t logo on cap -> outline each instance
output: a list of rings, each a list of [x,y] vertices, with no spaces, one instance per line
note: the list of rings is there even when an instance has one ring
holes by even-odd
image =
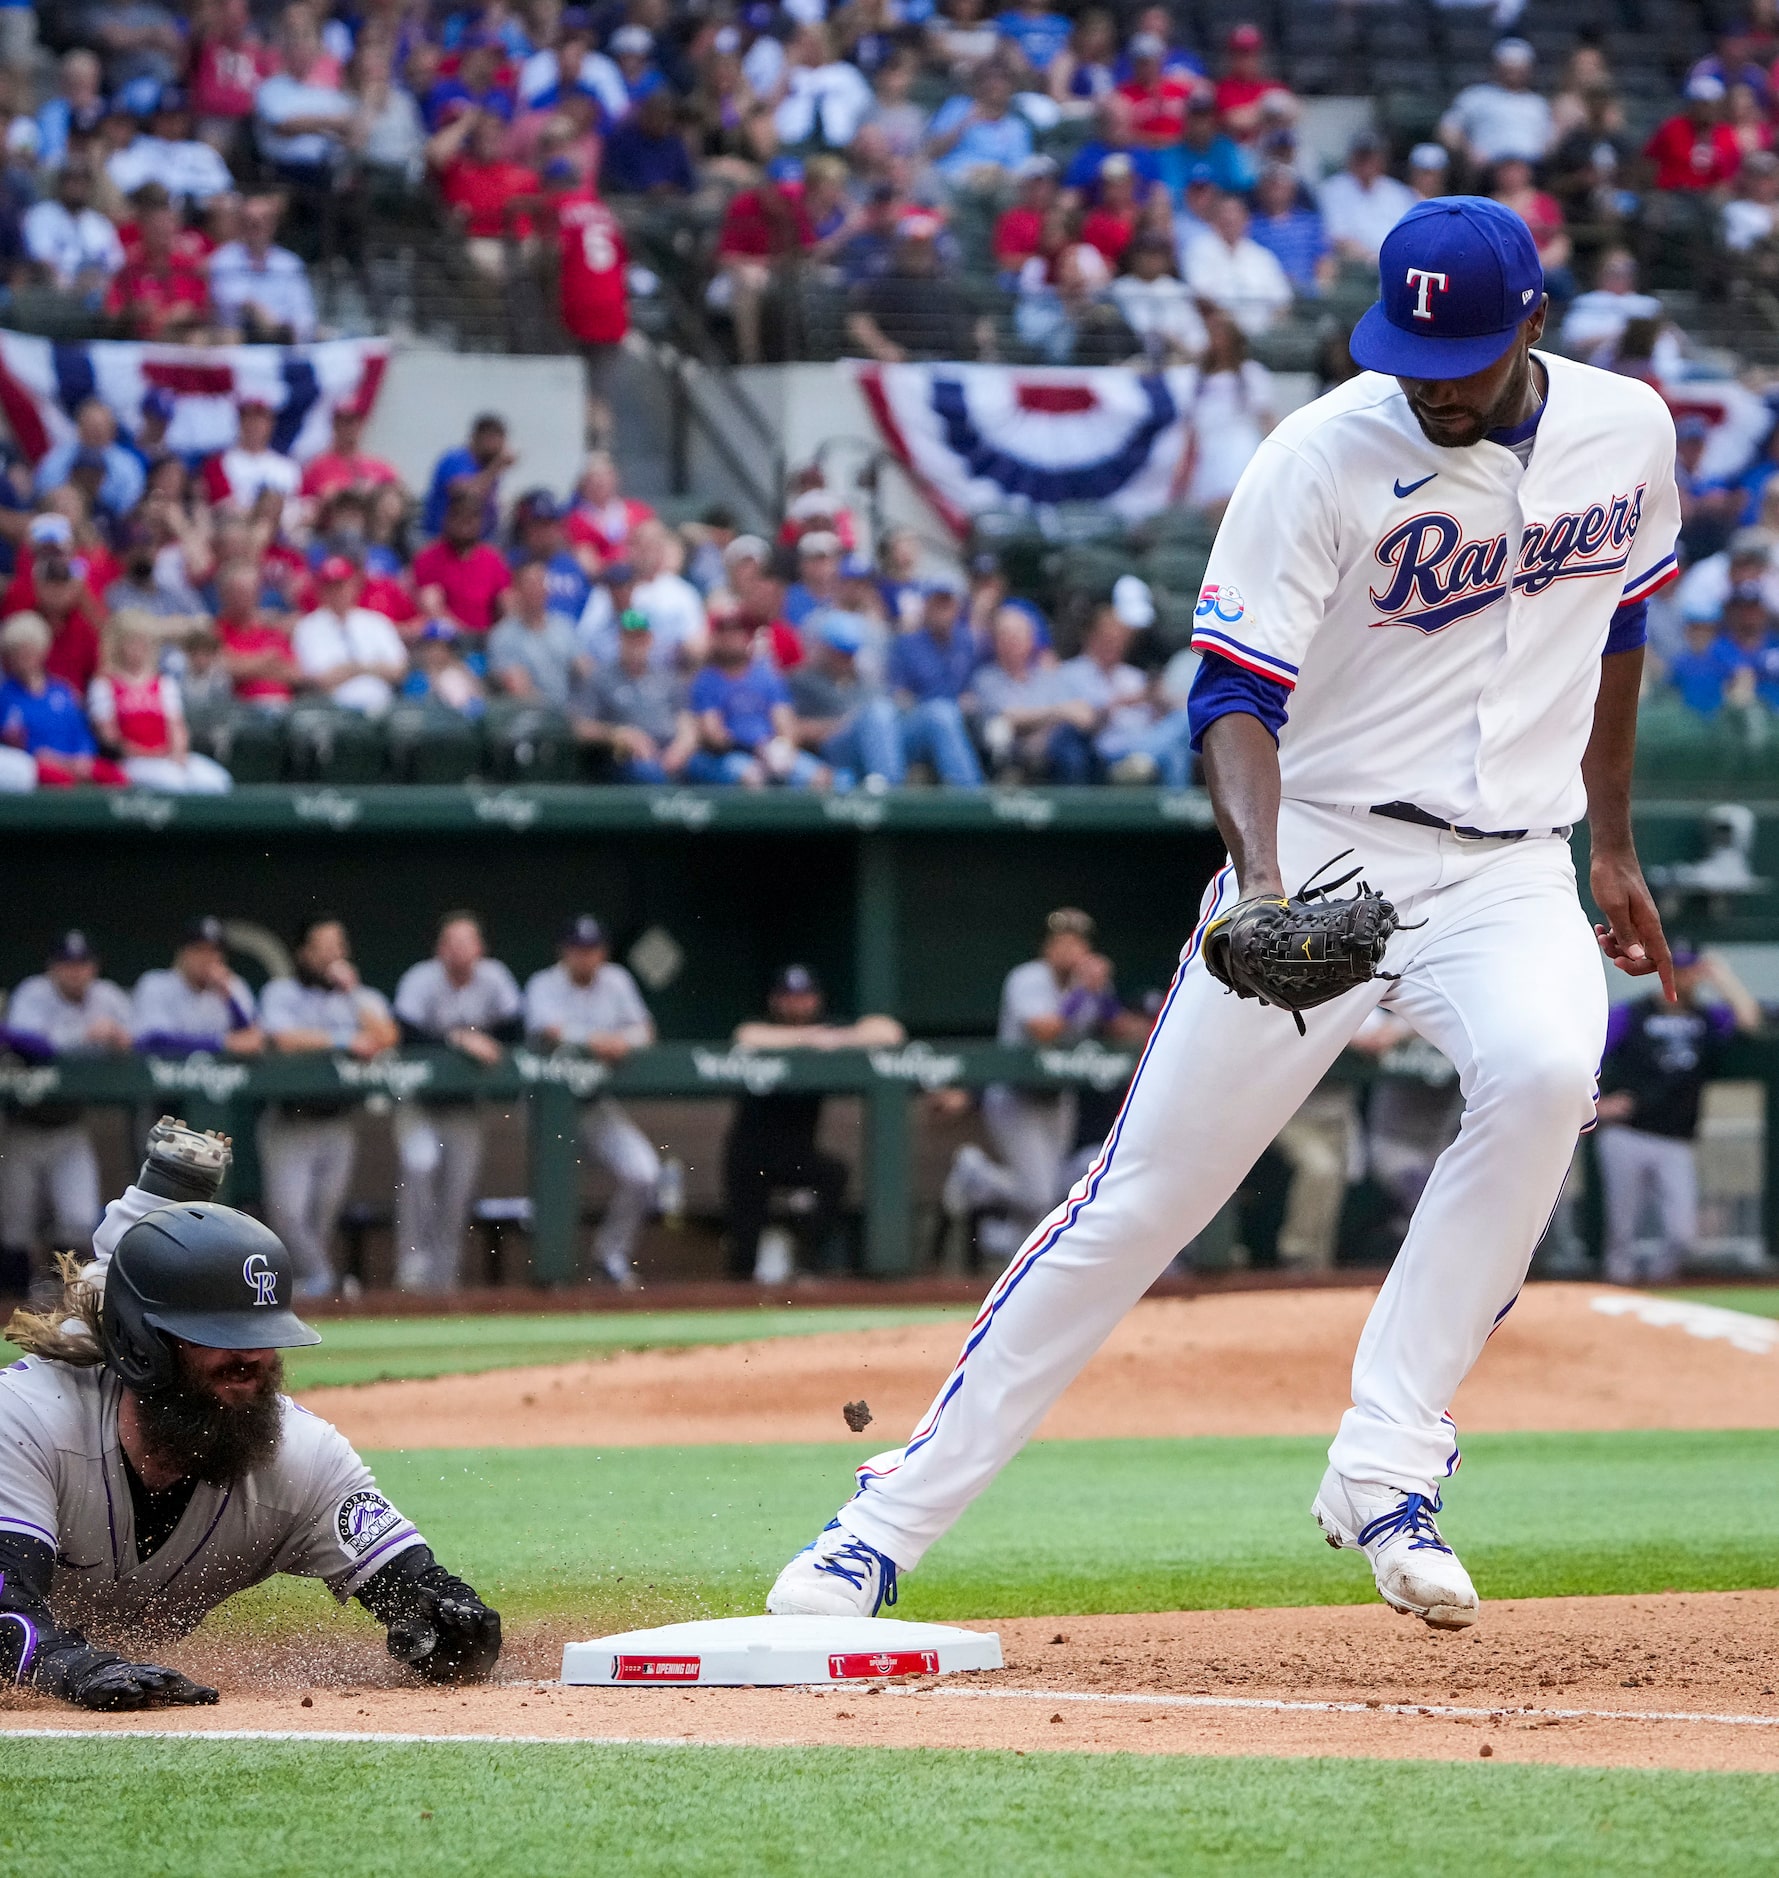
[[[1449,275],[1444,272],[1438,272],[1417,268],[1411,268],[1406,271],[1406,283],[1417,290],[1413,310],[1413,317],[1418,320],[1432,321],[1433,317],[1430,295],[1435,286],[1443,293],[1449,289]]]
[[[1348,341],[1352,361],[1362,369],[1418,380],[1456,380],[1489,367],[1512,347],[1518,330],[1543,297],[1544,277],[1530,228],[1514,211],[1485,197],[1453,196],[1417,202],[1386,234],[1380,251],[1380,300],[1359,321]]]

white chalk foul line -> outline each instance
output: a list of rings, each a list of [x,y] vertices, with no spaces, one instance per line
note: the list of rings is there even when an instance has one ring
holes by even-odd
[[[1727,1341],[1732,1347],[1753,1354],[1770,1354],[1779,1348],[1779,1321],[1736,1310],[1686,1301],[1630,1292],[1599,1295],[1591,1299],[1591,1310],[1606,1316],[1630,1316],[1654,1328],[1677,1328],[1698,1339]]]
[[[882,1693],[912,1699],[974,1699],[1216,1711],[1370,1715],[1469,1720],[1620,1721],[1764,1728],[1779,1727],[1779,1715],[1509,1706],[1476,1707],[1452,1705],[1167,1694],[1150,1694],[943,1686],[914,1689],[881,1683]],[[357,1742],[399,1745],[478,1744],[528,1746],[785,1746],[770,1738],[607,1735],[443,1734],[358,1730],[349,1728],[296,1730],[49,1727],[0,1728],[0,1738],[221,1740],[267,1742]],[[807,1685],[808,1690],[833,1691],[833,1685]]]
[[[1066,1692],[1022,1689],[940,1687],[927,1693],[951,1699],[1029,1700],[1210,1710],[1245,1710],[1474,1719],[1597,1720],[1693,1723],[1743,1727],[1779,1727],[1779,1715],[1537,1708],[1505,1706],[1482,1707],[1354,1701],[1322,1701],[1165,1694],[1150,1695],[1091,1692]]]

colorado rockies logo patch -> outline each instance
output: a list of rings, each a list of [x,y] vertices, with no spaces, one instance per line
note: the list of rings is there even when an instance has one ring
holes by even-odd
[[[373,1489],[362,1489],[347,1496],[338,1509],[336,1525],[341,1545],[355,1558],[361,1558],[383,1537],[400,1524],[401,1516],[379,1492]]]

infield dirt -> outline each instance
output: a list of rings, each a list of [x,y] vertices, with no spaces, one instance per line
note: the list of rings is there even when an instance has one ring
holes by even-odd
[[[958,1357],[963,1325],[942,1323],[721,1345],[623,1352],[592,1360],[460,1376],[309,1390],[301,1398],[362,1448],[621,1446],[857,1440],[863,1454],[897,1444],[913,1426]],[[1351,1356],[1375,1291],[1357,1287],[1146,1301],[1128,1316],[1046,1419],[1039,1438],[1071,1439],[1332,1433],[1348,1401]],[[1779,1351],[1766,1320],[1744,1319],[1759,1351],[1596,1308],[1655,1305],[1596,1285],[1545,1284],[1528,1288],[1497,1332],[1452,1408],[1465,1432],[1779,1427]],[[874,1418],[863,1434],[850,1438],[843,1407],[863,1398]],[[1689,1319],[1707,1325],[1723,1314],[1706,1312]]]
[[[1481,1757],[1591,1765],[1779,1772],[1779,1724],[1779,1695],[1779,1591],[1499,1602],[1470,1633],[1438,1633],[1378,1606],[1006,1620],[995,1625],[1008,1657],[1004,1672],[814,1690],[567,1688],[553,1686],[566,1630],[538,1625],[518,1630],[502,1673],[538,1678],[457,1692],[404,1685],[374,1637],[330,1627],[264,1648],[194,1636],[166,1658],[224,1691],[219,1707],[97,1718],[19,1694],[0,1696],[0,1729],[246,1730],[728,1743],[1461,1759]]]

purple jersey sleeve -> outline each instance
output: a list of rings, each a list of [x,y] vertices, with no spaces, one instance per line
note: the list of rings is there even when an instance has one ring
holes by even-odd
[[[1648,602],[1644,600],[1621,603],[1612,616],[1604,649],[1603,656],[1629,651],[1645,644],[1647,639]]]

